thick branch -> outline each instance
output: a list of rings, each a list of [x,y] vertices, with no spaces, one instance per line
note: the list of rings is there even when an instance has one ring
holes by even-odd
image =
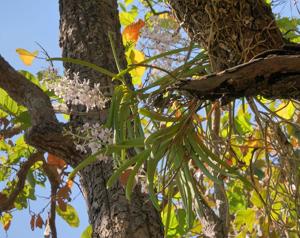
[[[50,152],[66,160],[68,164],[74,165],[81,160],[81,157],[76,150],[71,139],[71,138],[64,136],[62,132],[62,125],[57,120],[49,98],[39,87],[28,80],[22,75],[16,71],[5,61],[0,54],[0,87],[4,89],[9,95],[12,98],[18,103],[28,108],[31,118],[32,127],[26,132],[26,139],[27,143],[41,150]]]
[[[48,97],[39,87],[32,83],[19,73],[12,68],[4,59],[0,54],[0,87],[4,89],[15,101],[24,106],[28,108],[31,116],[33,126],[49,121],[53,122],[57,122],[50,101]]]
[[[0,205],[0,213],[6,211],[10,210],[13,206],[13,204],[15,201],[17,197],[23,189],[25,184],[27,174],[32,165],[33,165],[38,161],[43,159],[43,154],[39,153],[34,153],[36,154],[32,154],[27,161],[23,163],[20,169],[17,173],[17,182],[13,190],[6,200],[1,202]]]
[[[218,71],[226,69],[248,61],[258,54],[269,49],[279,49],[284,43],[283,38],[272,14],[271,8],[266,4],[265,0],[249,0],[229,1],[177,0],[168,0],[177,19],[192,39],[204,47],[208,52],[211,65],[214,71]]]
[[[300,99],[300,55],[273,55],[265,58],[256,59],[247,63],[239,65],[221,72],[202,77],[198,80],[181,81],[178,87],[182,90],[187,90],[201,99],[206,99],[213,100],[221,98],[225,102],[235,98],[260,95],[272,99],[278,98],[287,99]]]

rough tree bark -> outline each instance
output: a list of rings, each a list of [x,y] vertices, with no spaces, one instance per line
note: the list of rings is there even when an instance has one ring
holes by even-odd
[[[93,238],[99,238],[134,237],[138,238],[143,237],[163,237],[163,227],[158,213],[146,195],[141,192],[140,186],[136,186],[130,203],[126,198],[123,188],[119,183],[109,189],[106,188],[106,183],[113,171],[113,164],[112,159],[108,161],[99,161],[85,168],[80,172],[81,178],[81,183],[88,208],[89,220],[93,227]],[[117,72],[116,64],[113,55],[108,35],[109,31],[113,34],[119,61],[122,67],[126,68],[126,63],[120,30],[117,1],[113,0],[89,0],[85,1],[77,0],[59,0],[60,16],[60,45],[63,51],[63,57],[75,58],[87,61],[96,64],[113,72]],[[70,71],[70,76],[74,72],[79,74],[82,79],[89,79],[92,83],[99,83],[104,90],[104,93],[110,96],[113,90],[113,86],[112,79],[87,68],[77,65],[65,63],[65,68]],[[101,110],[96,117],[94,111],[91,115],[83,116],[71,116],[71,123],[76,126],[86,122],[92,123],[99,120],[103,122],[106,120],[107,110]],[[83,106],[72,109],[78,110],[82,110]]]
[[[270,8],[261,0],[208,0],[168,0],[178,20],[188,32],[192,39],[198,42],[207,49],[215,71],[220,71],[248,61],[266,50],[281,48],[284,43],[283,39],[274,21]],[[128,203],[125,198],[123,188],[118,184],[107,191],[105,183],[112,169],[112,163],[99,162],[82,170],[81,176],[89,211],[89,217],[94,229],[94,237],[163,237],[162,226],[158,214],[138,188],[133,195],[132,202]],[[73,0],[60,0],[61,24],[61,44],[64,56],[83,59],[95,63],[116,72],[107,34],[111,30],[115,35],[115,41],[121,63],[125,66],[121,41],[116,1],[106,0],[89,0],[85,1]],[[43,151],[47,151],[63,158],[71,165],[75,166],[84,158],[75,149],[71,139],[62,134],[62,125],[57,121],[49,99],[40,89],[15,71],[0,56],[0,85],[14,100],[28,108],[31,116],[32,127],[26,134],[26,141],[30,144]],[[204,231],[212,237],[226,237],[224,222],[210,207],[204,207]],[[110,79],[85,68],[72,65],[65,65],[73,72],[79,72],[81,77],[99,81],[102,85],[112,89]],[[97,118],[91,115],[76,121],[82,123],[82,121],[105,120],[106,112],[102,111]],[[255,65],[243,65],[241,69],[245,70]],[[232,71],[233,76],[238,75],[238,71]],[[108,95],[112,90],[107,90]],[[297,63],[300,58],[296,57]],[[228,77],[224,75],[223,79]]]
[[[238,65],[247,62],[259,54],[265,51],[275,49],[281,49],[284,44],[283,38],[275,22],[270,6],[267,5],[264,0],[210,0],[206,1],[202,0],[168,0],[169,3],[177,19],[189,35],[192,40],[198,43],[207,50],[212,68],[215,73]],[[203,232],[205,237],[218,237],[220,238],[228,236],[228,215],[221,212],[226,210],[226,197],[223,197],[224,206],[220,206],[217,210],[218,215],[212,216],[211,211],[206,214],[200,214],[203,225]],[[220,98],[223,92],[217,91],[211,96],[211,91],[201,98],[208,99],[213,99]],[[184,82],[179,89],[195,89],[195,83],[192,81],[186,85]],[[208,88],[210,83],[217,84],[221,81],[218,77],[219,82],[210,81],[209,76],[204,82]],[[206,90],[200,83],[198,89]],[[223,82],[213,89],[219,89]]]
[[[264,0],[242,0],[238,1],[232,0],[211,0],[207,1],[199,0],[170,0],[169,3],[174,11],[176,17],[193,40],[201,44],[208,52],[212,66],[214,71],[220,71],[248,61],[261,52],[271,49],[280,49],[284,44],[283,38],[276,24],[270,7],[266,4]]]

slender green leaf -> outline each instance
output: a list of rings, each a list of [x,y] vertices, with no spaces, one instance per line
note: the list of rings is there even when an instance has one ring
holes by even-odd
[[[89,68],[93,69],[98,72],[102,74],[106,75],[112,78],[113,78],[117,75],[116,74],[111,72],[106,69],[92,63],[78,59],[68,58],[50,58],[46,60],[49,61],[61,61],[69,63],[77,64],[83,66],[85,66]]]
[[[126,194],[126,198],[129,200],[131,200],[131,196],[133,187],[136,179],[136,175],[137,175],[139,169],[147,158],[149,157],[150,153],[150,151],[149,150],[145,150],[144,153],[141,153],[137,161],[136,160],[136,164],[130,174],[127,182],[125,194]]]

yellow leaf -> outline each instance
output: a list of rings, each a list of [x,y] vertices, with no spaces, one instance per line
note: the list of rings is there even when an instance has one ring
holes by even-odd
[[[146,23],[142,20],[140,19],[135,23],[133,23],[125,27],[125,28],[122,34],[124,43],[125,44],[129,42],[131,42],[136,43],[138,40],[140,32],[140,30],[145,24]]]
[[[130,73],[132,77],[133,84],[137,85],[141,84],[142,80],[142,76],[143,76],[145,71],[145,67],[137,67],[130,71]],[[134,49],[130,51],[129,60],[131,63],[132,64],[137,64],[145,60],[145,56],[144,56],[143,52],[142,52],[138,50]]]
[[[19,55],[20,58],[25,65],[30,66],[38,54],[38,51],[30,52],[26,50],[21,48],[17,48],[16,51]]]
[[[287,102],[289,103],[284,102],[280,104],[277,110],[277,115],[283,118],[288,120],[292,118],[294,114],[295,110],[295,108],[292,102]]]

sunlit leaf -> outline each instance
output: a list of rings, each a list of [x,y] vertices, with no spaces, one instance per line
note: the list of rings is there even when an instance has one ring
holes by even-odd
[[[30,66],[38,54],[38,51],[30,52],[28,50],[20,48],[17,48],[16,51],[19,55],[20,58],[25,65]]]
[[[13,216],[9,213],[3,213],[2,215],[1,213],[0,219],[0,223],[1,221],[4,230],[7,231],[10,227],[12,219]]]
[[[132,24],[138,15],[138,8],[136,6],[132,6],[130,10],[128,11],[123,11],[127,9],[126,8],[124,5],[123,10],[119,15],[120,21],[120,23],[124,26],[128,26],[126,25]]]
[[[81,235],[81,237],[79,238],[92,238],[92,226],[90,225],[86,227],[86,228]]]
[[[64,220],[72,227],[78,227],[80,223],[80,221],[78,215],[76,211],[72,206],[68,204],[67,207],[66,211],[61,211],[59,207],[56,207],[57,214]]]
[[[254,225],[256,222],[256,212],[254,209],[248,208],[245,210],[241,210],[236,213],[236,217],[235,218],[234,223],[239,230],[242,226],[245,226],[246,231],[252,232]]]
[[[141,28],[144,27],[145,23],[143,20],[139,19],[138,21],[127,26],[125,28],[122,33],[124,44],[128,44],[126,43],[131,42],[136,43],[138,40]]]
[[[126,52],[127,60],[129,64],[133,67],[130,71],[130,72],[132,79],[132,83],[135,85],[140,85],[142,81],[142,76],[143,76],[146,69],[145,67],[141,66],[134,66],[145,60],[145,56],[144,56],[143,52],[140,51],[135,49],[131,49],[130,51]]]
[[[291,119],[294,114],[295,110],[295,107],[292,102],[289,102],[287,103],[284,102],[280,104],[276,110],[277,111],[276,114],[281,117],[288,120]]]

